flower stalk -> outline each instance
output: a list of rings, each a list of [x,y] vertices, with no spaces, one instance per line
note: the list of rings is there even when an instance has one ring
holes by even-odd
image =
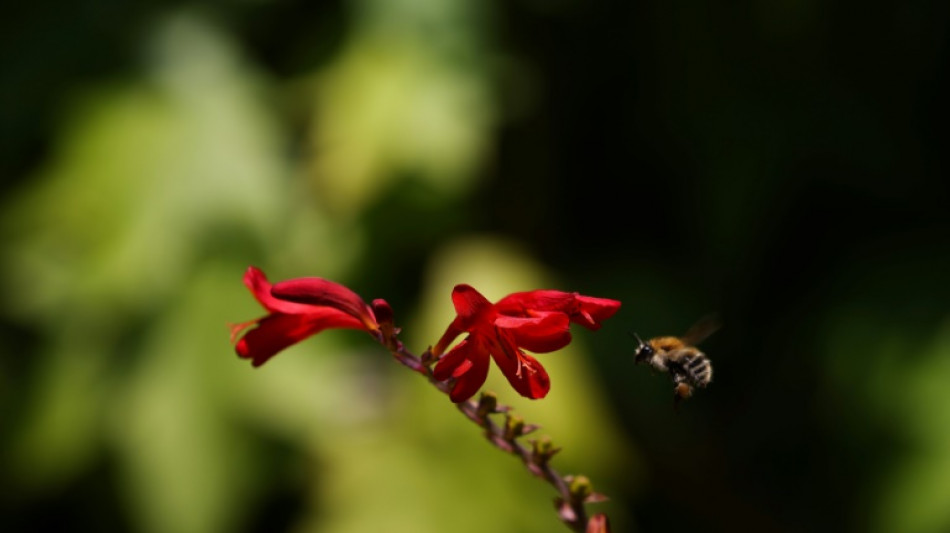
[[[564,476],[550,465],[551,458],[560,451],[547,436],[528,441],[529,447],[521,442],[520,438],[540,428],[538,425],[525,423],[522,417],[512,414],[510,406],[499,404],[493,392],[483,392],[477,400],[473,398],[457,403],[457,407],[464,416],[483,429],[486,440],[496,448],[521,460],[527,470],[553,487],[558,495],[554,502],[559,518],[570,530],[581,533],[595,531],[606,533],[605,516],[601,514],[589,519],[586,510],[586,503],[607,501],[606,496],[592,491],[590,483],[585,476]],[[451,380],[443,381],[437,379],[426,362],[429,351],[418,357],[407,351],[402,343],[394,335],[381,343],[389,349],[397,362],[425,376],[432,385],[446,395],[450,395],[454,385]],[[493,420],[493,416],[504,415],[504,424]],[[430,363],[435,361],[429,356]]]
[[[527,423],[508,406],[499,404],[495,394],[483,392],[476,401],[474,396],[484,383],[492,359],[518,394],[531,399],[544,398],[550,387],[549,377],[541,363],[524,351],[547,353],[563,348],[571,341],[570,324],[575,323],[594,331],[621,306],[619,301],[552,290],[538,290],[511,294],[495,303],[490,302],[471,286],[460,284],[453,289],[452,297],[457,315],[437,343],[418,356],[408,351],[398,337],[401,329],[395,326],[393,309],[385,300],[377,299],[368,304],[357,294],[343,285],[318,277],[298,278],[271,284],[262,271],[250,266],[245,273],[244,283],[268,314],[256,319],[231,326],[231,338],[239,357],[250,360],[254,367],[260,366],[285,348],[326,329],[337,328],[361,330],[369,334],[389,351],[397,362],[422,375],[438,390],[447,396],[467,418],[482,428],[485,438],[495,447],[520,459],[529,472],[552,486],[558,495],[554,503],[560,520],[574,532],[609,533],[606,515],[600,514],[588,519],[585,504],[606,500],[604,496],[595,492],[586,476],[564,476],[551,466],[551,459],[559,450],[548,436],[522,442],[523,437],[537,430],[539,426]],[[451,344],[463,333],[466,337],[450,349]]]

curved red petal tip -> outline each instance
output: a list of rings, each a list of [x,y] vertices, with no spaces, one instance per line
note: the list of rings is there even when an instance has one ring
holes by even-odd
[[[577,294],[575,298],[578,310],[571,315],[572,320],[591,329],[598,329],[601,325],[600,323],[614,315],[621,306],[621,302],[616,300],[586,296]]]
[[[258,268],[250,265],[245,272],[243,280],[245,285],[249,288],[256,300],[266,309],[271,312],[276,312],[288,314],[300,314],[309,312],[312,307],[304,304],[287,301],[276,298],[271,295],[272,285],[264,273]]]
[[[368,331],[377,331],[379,326],[373,310],[354,292],[341,284],[317,277],[307,277],[287,280],[273,285],[270,292],[273,297],[282,300],[310,305],[331,307],[344,312],[360,320]]]
[[[392,323],[394,318],[392,308],[385,299],[374,299],[371,305],[371,308],[375,316],[378,323]]]
[[[585,533],[610,533],[609,521],[606,515],[602,513],[598,513],[589,519]]]
[[[492,353],[493,358],[509,382],[518,393],[529,399],[540,399],[545,397],[550,389],[550,378],[544,367],[534,358],[520,350],[515,346],[506,346],[501,343],[499,347],[503,353]]]
[[[268,280],[262,270],[252,265],[246,269],[243,277],[243,281],[246,286],[253,291],[258,282],[262,280],[265,284]]]
[[[452,293],[452,300],[458,316],[464,321],[468,321],[474,319],[481,313],[491,309],[492,305],[481,293],[469,285],[465,284],[459,284],[454,287]]]
[[[276,311],[281,303],[270,295],[271,285],[263,271],[254,266],[249,266],[246,270],[243,279],[244,283],[263,307],[270,311]]]
[[[394,326],[394,314],[391,306],[383,299],[374,299],[370,306],[373,312],[379,327],[377,330],[371,330],[370,333],[374,335],[379,342],[386,342],[387,339],[393,339],[399,333],[399,329]]]
[[[370,306],[377,322],[382,330],[385,330],[387,335],[398,333],[399,331],[394,324],[394,313],[392,308],[386,300],[382,299],[375,299]]]
[[[530,368],[522,369],[528,371],[523,373],[523,378],[526,383],[526,392],[522,394],[529,399],[541,399],[547,396],[551,385],[549,376],[543,366],[533,358],[523,353],[524,360],[521,364],[530,363]]]

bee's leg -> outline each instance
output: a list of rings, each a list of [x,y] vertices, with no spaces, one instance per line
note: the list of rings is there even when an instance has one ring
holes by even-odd
[[[692,388],[686,381],[685,377],[681,375],[677,375],[674,379],[675,386],[674,387],[674,410],[678,411],[679,406],[682,401],[692,396]]]

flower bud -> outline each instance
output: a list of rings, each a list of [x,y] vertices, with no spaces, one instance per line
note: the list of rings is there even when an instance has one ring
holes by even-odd
[[[583,475],[580,475],[569,477],[569,490],[573,499],[576,501],[583,502],[593,493],[592,485],[589,479]]]
[[[560,448],[555,448],[549,436],[542,436],[541,438],[531,441],[533,447],[532,452],[532,456],[535,463],[540,464],[546,464],[554,455],[560,451]]]
[[[521,416],[512,414],[506,415],[506,420],[504,436],[505,440],[511,441],[521,436],[524,432],[525,425],[524,420]]]
[[[399,329],[394,326],[394,313],[389,303],[383,299],[375,299],[371,304],[371,308],[379,326],[378,335],[380,341],[386,344],[397,344],[395,337],[399,332]]]
[[[484,419],[488,415],[497,412],[497,397],[494,392],[482,392],[479,400],[478,409],[478,414],[479,418]]]

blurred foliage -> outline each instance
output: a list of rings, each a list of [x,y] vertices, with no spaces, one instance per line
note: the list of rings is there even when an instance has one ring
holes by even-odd
[[[417,353],[436,340],[452,316],[451,286],[469,282],[493,300],[513,291],[549,287],[623,300],[623,309],[596,334],[579,329],[569,349],[540,357],[552,376],[552,392],[543,402],[518,399],[494,368],[486,385],[565,449],[554,462],[565,473],[585,473],[612,501],[600,505],[618,531],[862,531],[936,533],[950,529],[950,218],[946,155],[948,6],[923,0],[876,10],[843,1],[680,5],[661,2],[487,2],[401,0],[214,2],[89,0],[19,4],[0,21],[0,176],[0,237],[0,530],[189,531],[557,531],[552,491],[488,445],[448,401],[357,332],[331,330],[292,348],[258,370],[234,357],[225,325],[263,314],[239,280],[248,263],[261,267],[274,279],[316,274],[348,284],[366,298],[384,297],[392,304],[408,345]],[[632,365],[632,330],[645,337],[680,333],[709,311],[719,311],[726,327],[702,345],[716,365],[715,383],[673,413],[669,380]]]

